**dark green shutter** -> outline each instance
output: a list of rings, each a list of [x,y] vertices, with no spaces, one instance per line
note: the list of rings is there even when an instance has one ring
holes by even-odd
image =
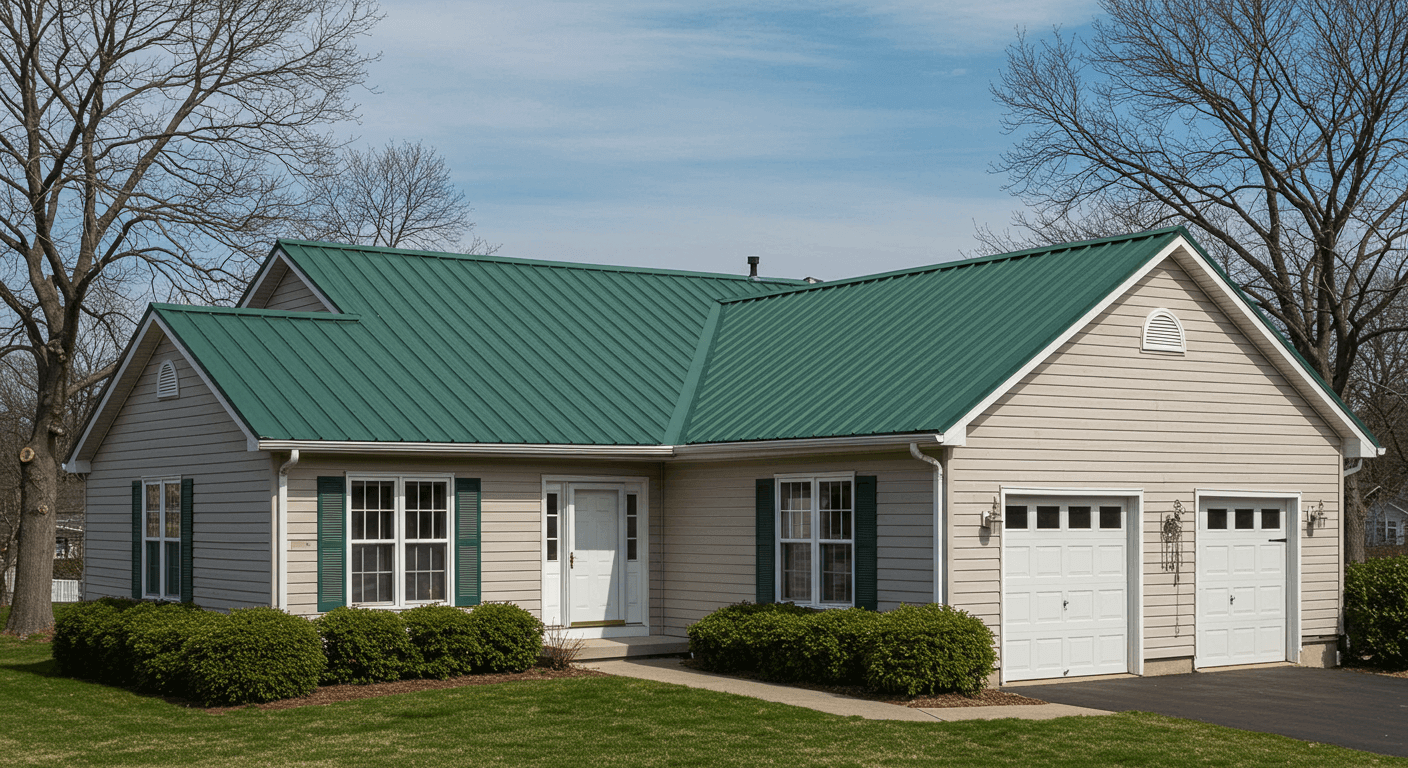
[[[181,540],[180,569],[180,601],[188,603],[193,602],[193,479],[187,477],[181,481],[180,534]]]
[[[318,612],[325,612],[347,604],[346,593],[346,508],[345,479],[340,476],[317,477],[318,581]],[[280,546],[288,546],[283,541]]]
[[[456,538],[454,604],[458,606],[478,606],[482,600],[481,581],[481,480],[476,478],[455,478]]]
[[[877,480],[876,476],[857,476],[856,480],[855,503],[855,544],[856,548],[855,563],[855,606],[878,611],[877,499],[876,494]]]
[[[774,495],[774,480],[770,478],[756,480],[756,549],[755,560],[756,602],[760,604],[776,602],[775,573],[776,531],[776,513]]]
[[[131,551],[132,555],[131,572],[131,590],[133,599],[141,599],[143,595],[142,588],[142,551],[143,483],[139,481],[132,481],[132,534]]]

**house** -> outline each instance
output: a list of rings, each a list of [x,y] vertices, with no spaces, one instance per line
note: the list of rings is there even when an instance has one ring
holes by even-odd
[[[280,241],[236,309],[152,304],[65,466],[87,476],[89,527],[85,594],[183,598],[217,609],[269,604],[309,617],[342,605],[400,608],[431,602],[512,601],[581,638],[682,637],[691,623],[718,607],[745,600],[888,609],[903,603],[947,602],[983,618],[998,638],[1002,681],[1124,673],[1155,674],[1261,661],[1335,664],[1344,562],[1339,526],[1344,472],[1381,451],[1368,432],[1182,229],[1175,228],[821,283]]]
[[[1367,546],[1403,546],[1405,542],[1405,535],[1408,531],[1408,491],[1393,498],[1380,501],[1370,506],[1367,512],[1365,532]]]

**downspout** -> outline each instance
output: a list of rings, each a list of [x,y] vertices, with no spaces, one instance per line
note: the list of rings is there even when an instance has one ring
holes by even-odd
[[[1363,458],[1359,458],[1355,466],[1351,469],[1348,468],[1342,471],[1342,476],[1346,478],[1360,471],[1363,467]]]
[[[286,611],[288,604],[287,574],[288,528],[288,503],[287,494],[288,472],[299,463],[300,453],[298,449],[292,449],[288,460],[281,465],[278,471],[277,527],[277,570],[278,599],[276,607]]]
[[[934,599],[936,603],[947,604],[946,553],[944,549],[946,522],[946,487],[942,462],[921,452],[917,443],[909,443],[909,451],[914,458],[931,464],[934,468],[933,476],[934,480],[933,496],[934,502]]]

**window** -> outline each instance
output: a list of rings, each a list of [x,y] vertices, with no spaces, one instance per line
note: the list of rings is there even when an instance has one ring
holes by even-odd
[[[796,478],[778,480],[779,546],[780,578],[778,584],[778,600],[808,604],[851,605],[854,600],[854,481],[849,477],[826,477]]]
[[[179,598],[180,592],[181,533],[180,526],[181,491],[179,479],[144,481],[143,570],[143,594],[148,597],[167,598]]]
[[[351,603],[362,605],[402,606],[447,600],[449,525],[449,480],[408,478],[354,479],[349,482],[350,568]]]
[[[179,382],[176,368],[173,360],[166,360],[159,367],[157,378],[157,399],[170,399],[179,397]]]
[[[558,560],[559,532],[559,494],[555,492],[546,493],[546,561],[554,561]]]
[[[1186,353],[1186,343],[1184,331],[1179,320],[1167,309],[1156,309],[1147,316],[1143,329],[1141,349],[1145,351],[1154,351]]]

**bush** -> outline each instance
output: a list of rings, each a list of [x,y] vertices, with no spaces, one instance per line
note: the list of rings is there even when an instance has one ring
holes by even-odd
[[[478,646],[471,660],[471,667],[474,672],[519,672],[534,666],[542,649],[544,624],[527,611],[511,603],[485,603],[471,610],[468,615],[470,629],[478,638]]]
[[[469,614],[458,608],[445,605],[433,604],[407,610],[401,614],[411,642],[417,654],[409,676],[425,678],[445,679],[471,673],[474,661],[482,654],[480,639]]]
[[[226,617],[222,614],[205,611],[190,603],[165,604],[147,604],[126,612],[122,617],[127,653],[132,665],[131,684],[139,690],[191,698],[191,659],[186,647],[191,638],[211,628]]]
[[[931,604],[926,606],[904,606],[882,615],[871,638],[865,662],[865,683],[879,692],[910,696],[955,691],[971,695],[983,689],[996,661],[991,632],[982,621],[964,612],[950,607]]]
[[[52,650],[60,675],[121,685],[129,681],[131,667],[121,623],[122,613],[143,604],[139,601],[119,598],[102,598],[96,601],[73,604],[56,617]]]
[[[315,689],[326,665],[321,640],[311,621],[271,608],[248,608],[232,611],[226,619],[216,622],[191,637],[185,647],[191,659],[191,694],[208,706],[263,702],[306,695]]]
[[[1377,666],[1395,668],[1408,667],[1408,555],[1370,560],[1346,565],[1345,588],[1346,633],[1352,657]]]
[[[884,614],[858,608],[822,611],[789,604],[758,605],[742,603],[715,611],[688,629],[691,650],[702,669],[721,672],[750,672],[770,681],[869,686],[878,691],[911,695],[949,691],[974,693],[984,686],[995,661],[992,634],[981,621],[963,612],[942,606],[904,607]]]
[[[397,680],[412,673],[418,657],[401,615],[394,612],[382,610],[338,607],[314,621],[328,664],[320,680],[325,684],[363,684]]]

